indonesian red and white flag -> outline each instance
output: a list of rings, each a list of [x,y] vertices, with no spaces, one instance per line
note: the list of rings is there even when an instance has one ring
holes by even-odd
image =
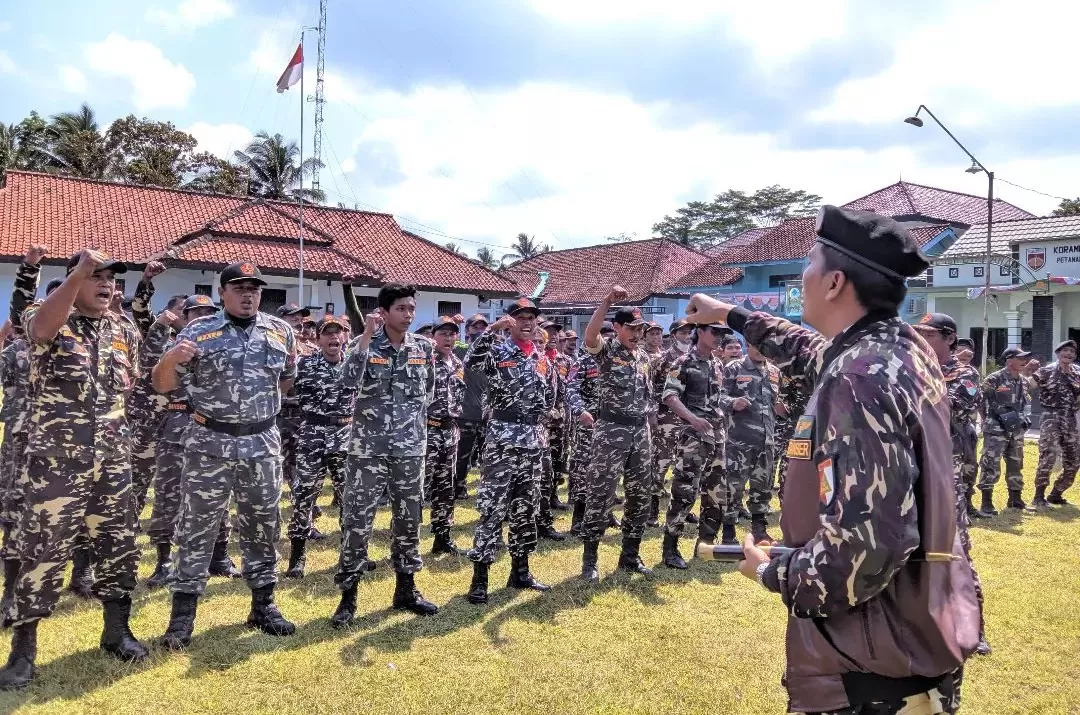
[[[288,65],[278,80],[276,85],[278,93],[282,93],[295,84],[300,81],[303,69],[303,48],[301,42],[297,48]]]

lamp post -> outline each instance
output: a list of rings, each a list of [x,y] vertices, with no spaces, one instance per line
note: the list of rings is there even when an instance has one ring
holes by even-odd
[[[988,177],[986,253],[984,270],[983,315],[983,327],[981,353],[984,367],[988,358],[989,308],[991,277],[992,227],[994,192],[994,172],[988,170],[948,129],[925,105],[919,105],[915,114],[905,119],[905,123],[921,128],[925,124],[919,116],[924,110],[937,124],[964,152],[972,160],[972,166],[964,171],[974,174],[982,172],[986,173]]]

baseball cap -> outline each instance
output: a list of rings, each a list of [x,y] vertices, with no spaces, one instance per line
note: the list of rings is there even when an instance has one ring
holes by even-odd
[[[432,324],[433,332],[437,332],[441,330],[452,330],[456,335],[459,331],[459,323],[451,316],[441,316]]]
[[[338,317],[331,315],[325,315],[316,325],[317,334],[321,334],[324,330],[331,326],[336,326],[343,331],[348,329],[347,324]]]
[[[115,274],[122,274],[127,272],[127,267],[125,263],[110,258],[106,252],[97,251],[103,258],[102,262],[95,271],[96,272],[107,270],[111,270]],[[66,273],[70,274],[80,260],[80,254],[77,252],[68,259],[66,266]]]
[[[658,323],[654,321],[649,321],[646,325],[646,332],[650,332],[654,330],[659,330],[663,333],[663,327]]]
[[[1001,362],[1004,362],[1010,359],[1017,358],[1024,358],[1029,357],[1032,353],[1029,351],[1025,351],[1017,347],[1010,347],[1003,351],[1001,358]]]
[[[59,288],[63,284],[64,280],[59,278],[55,278],[50,280],[46,287],[46,296],[52,293],[55,289]]]
[[[947,331],[955,333],[959,330],[954,319],[949,315],[942,313],[926,313],[915,323],[915,327],[926,327],[941,331]]]
[[[247,280],[252,281],[260,285],[267,285],[266,281],[262,277],[261,271],[255,264],[250,262],[232,263],[225,267],[221,273],[219,283],[223,286],[228,283],[243,281]]]
[[[509,306],[506,311],[510,316],[514,317],[523,312],[527,311],[533,313],[534,316],[540,316],[540,310],[533,301],[526,297],[521,297]]]
[[[669,328],[668,333],[672,335],[682,329],[687,328],[691,328],[694,326],[684,319],[674,319]]]
[[[478,313],[469,317],[465,322],[465,326],[468,327],[478,323],[483,323],[485,326],[489,324],[489,320],[482,314]]]
[[[277,317],[282,317],[296,315],[298,314],[306,318],[310,316],[310,309],[302,307],[295,303],[289,303],[282,306],[276,311]]]
[[[216,306],[211,298],[207,295],[195,294],[187,297],[184,302],[182,310],[185,313],[190,310],[197,308],[216,308]]]
[[[974,351],[975,346],[974,341],[969,338],[958,338],[956,342],[957,348],[966,348]]]
[[[712,323],[695,326],[699,329],[707,328],[720,335],[733,335],[734,331],[727,326],[721,323]]]
[[[610,321],[604,321],[600,329],[600,334],[609,333],[614,333],[615,331],[613,325]]]
[[[645,325],[645,321],[642,316],[640,308],[634,307],[625,307],[617,310],[612,320],[613,323],[617,323],[631,327]]]
[[[1077,342],[1071,339],[1067,339],[1059,344],[1054,351],[1055,354],[1066,348],[1072,348],[1075,353],[1077,350]]]
[[[578,340],[578,334],[573,330],[568,330],[563,332],[560,338],[562,340]]]

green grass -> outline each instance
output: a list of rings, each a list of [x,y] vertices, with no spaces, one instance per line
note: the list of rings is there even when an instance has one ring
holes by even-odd
[[[333,518],[325,515],[318,525],[332,536],[311,546],[307,577],[300,583],[281,581],[277,596],[284,614],[299,625],[295,637],[276,639],[244,629],[250,593],[242,582],[213,579],[200,606],[194,645],[179,655],[154,647],[148,663],[121,665],[97,650],[101,621],[100,607],[65,596],[55,615],[40,626],[38,680],[25,692],[0,695],[0,711],[27,713],[207,713],[211,712],[396,713],[779,713],[787,703],[781,687],[785,614],[779,600],[723,564],[694,562],[688,573],[659,568],[651,580],[614,574],[618,538],[610,535],[601,548],[602,584],[590,588],[579,582],[580,542],[544,543],[532,561],[535,574],[556,588],[545,595],[502,589],[510,566],[504,553],[491,571],[492,601],[482,609],[463,600],[472,570],[468,561],[454,557],[427,559],[417,585],[443,609],[435,618],[422,619],[389,610],[394,578],[385,563],[360,585],[358,622],[346,633],[330,629],[328,621],[339,596],[332,582],[338,538]],[[994,655],[970,662],[966,679],[964,713],[1080,713],[1077,656],[1080,652],[1080,621],[1072,610],[1080,590],[1080,510],[1072,506],[1033,516],[1010,512],[974,529],[975,556],[987,595],[988,635]],[[146,642],[162,634],[169,616],[168,594],[137,589],[133,631]],[[458,509],[457,541],[470,542],[475,513],[470,502]],[[388,513],[380,510],[372,556],[387,555]],[[642,551],[647,564],[659,562],[660,532],[651,530]],[[152,570],[152,556],[143,536],[140,581]],[[1030,496],[1036,453],[1029,444],[1026,493]],[[569,527],[565,513],[558,526]]]

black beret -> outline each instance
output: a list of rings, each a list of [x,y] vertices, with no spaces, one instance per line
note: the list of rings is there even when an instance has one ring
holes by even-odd
[[[826,205],[819,210],[816,227],[817,241],[890,278],[899,281],[922,274],[929,267],[930,263],[906,228],[891,218],[867,211],[857,211]]]

